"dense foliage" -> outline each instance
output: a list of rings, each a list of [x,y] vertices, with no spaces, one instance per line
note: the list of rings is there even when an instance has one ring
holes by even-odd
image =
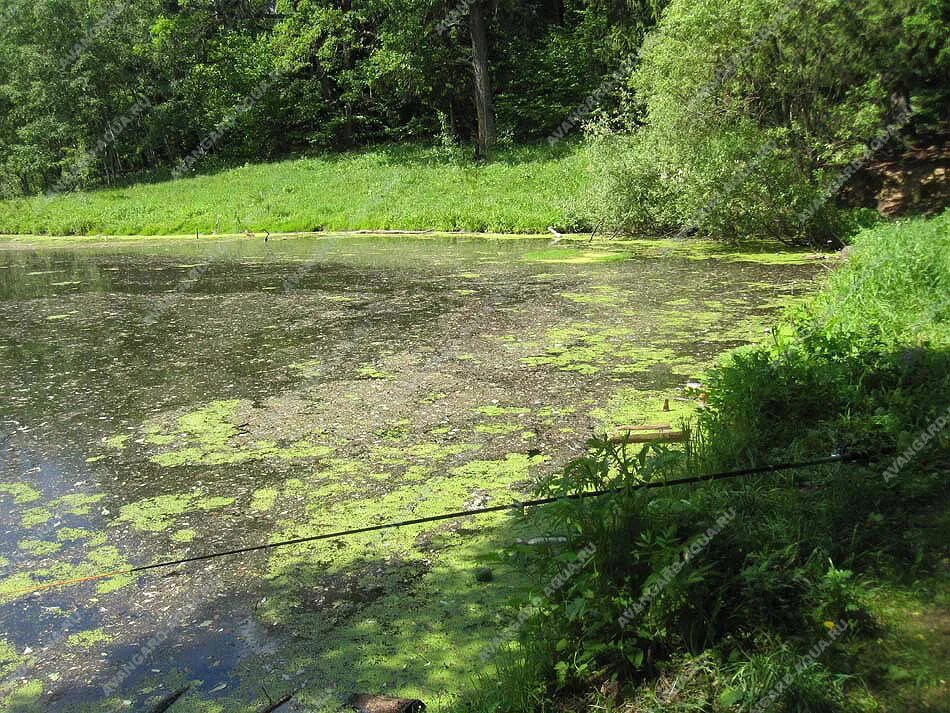
[[[643,234],[702,234],[728,239],[763,236],[816,245],[835,244],[865,221],[860,214],[839,210],[841,189],[869,162],[916,140],[944,139],[950,96],[950,10],[945,0],[790,0],[361,0],[0,0],[0,197],[122,183],[144,174],[177,177],[240,161],[263,161],[300,151],[349,148],[381,143],[477,144],[476,157],[487,159],[495,142],[553,141],[587,127],[592,135],[595,195],[579,225]]]
[[[160,167],[199,170],[216,160],[261,160],[312,147],[344,148],[386,140],[470,141],[475,131],[469,16],[474,0],[136,0],[0,0],[0,195],[68,190]],[[597,86],[604,74],[620,65],[658,15],[661,0],[528,0],[477,0],[485,6],[490,68],[500,139],[521,140],[545,136]]]
[[[822,244],[836,240],[851,228],[836,208],[835,194],[852,172],[858,172],[871,155],[886,155],[917,135],[945,131],[950,100],[950,6],[940,0],[915,0],[855,2],[832,0],[672,0],[656,30],[644,42],[641,67],[632,80],[635,99],[627,113],[633,132],[602,136],[601,221],[617,229],[655,233],[697,232],[727,238],[757,235]]]
[[[571,533],[570,544],[560,552],[526,555],[526,563],[538,569],[537,611],[522,633],[522,644],[499,661],[500,689],[487,684],[475,710],[529,711],[554,698],[582,696],[601,705],[619,691],[641,711],[755,711],[763,699],[772,711],[944,710],[921,699],[893,701],[888,709],[864,687],[884,678],[898,659],[882,656],[888,634],[871,600],[883,587],[908,585],[926,598],[940,590],[939,565],[947,555],[947,470],[950,465],[947,392],[950,387],[950,211],[935,219],[879,227],[858,235],[853,259],[833,274],[825,290],[778,331],[772,343],[744,348],[729,355],[708,377],[709,407],[700,413],[685,451],[652,446],[639,451],[595,441],[589,454],[546,485],[546,493],[566,494],[697,472],[814,458],[844,449],[870,455],[870,464],[833,465],[699,485],[629,493],[619,497],[564,502],[541,522],[550,532]],[[594,545],[595,555],[550,597],[540,590],[582,549]],[[917,660],[917,686],[938,686],[939,671]],[[820,656],[803,659],[823,640]]]

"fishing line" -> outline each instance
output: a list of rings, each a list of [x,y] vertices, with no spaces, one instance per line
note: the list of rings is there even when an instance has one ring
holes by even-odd
[[[468,510],[449,512],[431,516],[380,524],[263,544],[212,552],[200,555],[139,566],[124,570],[106,572],[85,577],[61,580],[11,591],[13,595],[28,594],[63,586],[67,586],[212,559],[313,542],[387,530],[477,515],[546,505],[561,501],[577,500],[636,491],[715,481],[732,478],[837,463],[866,462],[869,457],[852,454],[835,454],[827,457],[807,461],[773,464],[663,481],[657,481],[597,491],[590,491],[523,501],[516,501],[505,504]]]

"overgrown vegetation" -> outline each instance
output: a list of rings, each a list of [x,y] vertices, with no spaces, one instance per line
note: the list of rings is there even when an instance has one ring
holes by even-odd
[[[424,140],[471,144],[476,132],[472,44],[476,38],[488,47],[482,68],[490,81],[485,98],[498,142],[529,141],[547,136],[636,47],[663,7],[663,0],[491,0],[413,0],[399,3],[383,0],[136,0],[0,0],[0,196],[63,191],[124,181],[158,169],[207,168],[207,161],[263,161],[314,148],[339,150],[375,144]],[[617,105],[615,94],[604,98],[603,108]],[[472,24],[475,9],[484,22]]]
[[[706,235],[721,239],[764,237],[821,246],[839,244],[867,220],[839,191],[874,156],[880,158],[917,142],[944,142],[947,131],[950,20],[940,0],[848,2],[843,0],[634,0],[485,0],[343,1],[234,0],[116,3],[79,0],[1,0],[0,13],[0,197],[51,194],[203,173],[245,161],[272,161],[295,153],[416,142],[445,147],[454,164],[496,160],[485,173],[497,172],[501,182],[475,182],[467,192],[448,191],[446,203],[414,211],[369,211],[368,216],[340,217],[341,205],[317,212],[305,208],[314,182],[360,186],[362,165],[327,157],[324,171],[302,177],[304,193],[273,197],[269,177],[284,164],[252,170],[247,187],[264,203],[284,203],[259,213],[274,229],[365,228],[535,230],[555,223],[562,231],[593,225],[609,232]],[[586,125],[591,142],[595,200],[587,195],[585,179],[566,180],[564,189],[584,210],[544,212],[544,220],[494,216],[495,205],[475,204],[479,217],[457,215],[452,206],[535,186],[504,170],[518,152],[545,161],[544,151],[510,147],[580,133]],[[64,221],[17,219],[8,223],[17,230],[159,232],[209,228],[206,211],[198,210],[199,225],[176,213],[154,221],[148,200],[176,203],[196,186],[176,183],[150,194],[143,186],[91,198],[89,212],[75,202],[49,201]],[[419,153],[383,150],[406,171],[417,171]],[[111,202],[129,194],[131,216],[117,216]],[[109,227],[87,214],[113,210]],[[214,224],[239,222],[215,210]],[[439,194],[443,187],[438,174],[429,188]],[[527,195],[518,209],[531,211]]]
[[[950,465],[950,431],[934,426],[947,423],[950,386],[950,211],[937,218],[878,227],[858,235],[852,258],[832,274],[824,291],[775,330],[769,343],[740,349],[728,355],[708,376],[709,406],[695,417],[686,449],[621,447],[600,441],[543,489],[546,494],[567,494],[693,473],[818,457],[845,450],[870,455],[870,464],[834,465],[665,490],[631,492],[621,497],[564,502],[540,517],[546,530],[571,536],[564,552],[524,557],[538,576],[537,613],[521,632],[521,641],[496,660],[500,684],[485,683],[473,710],[524,711],[596,703],[640,711],[819,711],[948,710],[935,660],[900,639],[886,604],[912,596],[916,607],[946,606],[947,470]],[[590,561],[547,598],[540,591],[588,544],[596,548]],[[890,661],[874,655],[882,647],[890,652]]]
[[[725,239],[757,235],[821,245],[837,244],[855,228],[855,217],[840,209],[837,198],[843,171],[854,162],[845,179],[859,172],[871,154],[887,155],[908,141],[946,130],[950,55],[946,40],[950,26],[945,7],[939,2],[871,2],[756,0],[672,0],[656,30],[644,41],[641,66],[632,78],[633,99],[623,116],[629,132],[600,132],[600,222],[617,230],[654,233],[696,232]]]
[[[541,145],[499,151],[496,160],[486,166],[473,165],[460,149],[398,146],[232,168],[192,178],[63,195],[12,200],[0,203],[0,233],[68,235],[79,234],[141,234],[152,235],[257,232],[383,229],[542,233],[551,225],[566,230],[587,228],[578,203],[587,190],[588,175],[585,152],[567,142],[552,148]]]

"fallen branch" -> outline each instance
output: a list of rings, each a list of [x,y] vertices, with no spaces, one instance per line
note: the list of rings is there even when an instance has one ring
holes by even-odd
[[[280,698],[266,705],[258,710],[257,713],[271,713],[292,699],[296,695],[297,691],[291,691]]]
[[[367,694],[353,694],[346,703],[359,713],[423,713],[426,709],[426,705],[419,699],[402,699],[385,696],[378,696]]]
[[[164,713],[189,690],[191,686],[189,685],[179,689],[160,701],[155,707],[151,709],[150,713]]]
[[[670,424],[657,424],[655,425],[623,426],[618,427],[618,431],[668,431],[672,428]]]
[[[626,431],[625,433],[611,437],[607,442],[615,444],[634,444],[656,442],[682,442],[684,439],[684,431],[664,431],[653,433],[642,433],[636,434]]]

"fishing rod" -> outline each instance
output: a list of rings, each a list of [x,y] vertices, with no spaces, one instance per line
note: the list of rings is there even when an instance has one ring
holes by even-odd
[[[596,491],[588,491],[542,498],[468,510],[449,512],[431,516],[367,526],[328,533],[208,553],[77,578],[56,581],[11,591],[11,595],[30,594],[59,587],[66,586],[219,558],[343,537],[509,510],[522,510],[527,507],[542,506],[561,501],[579,500],[637,491],[716,481],[732,478],[837,463],[867,462],[869,456],[853,454],[834,454],[823,458],[804,461],[772,464],[662,481],[656,481]]]

